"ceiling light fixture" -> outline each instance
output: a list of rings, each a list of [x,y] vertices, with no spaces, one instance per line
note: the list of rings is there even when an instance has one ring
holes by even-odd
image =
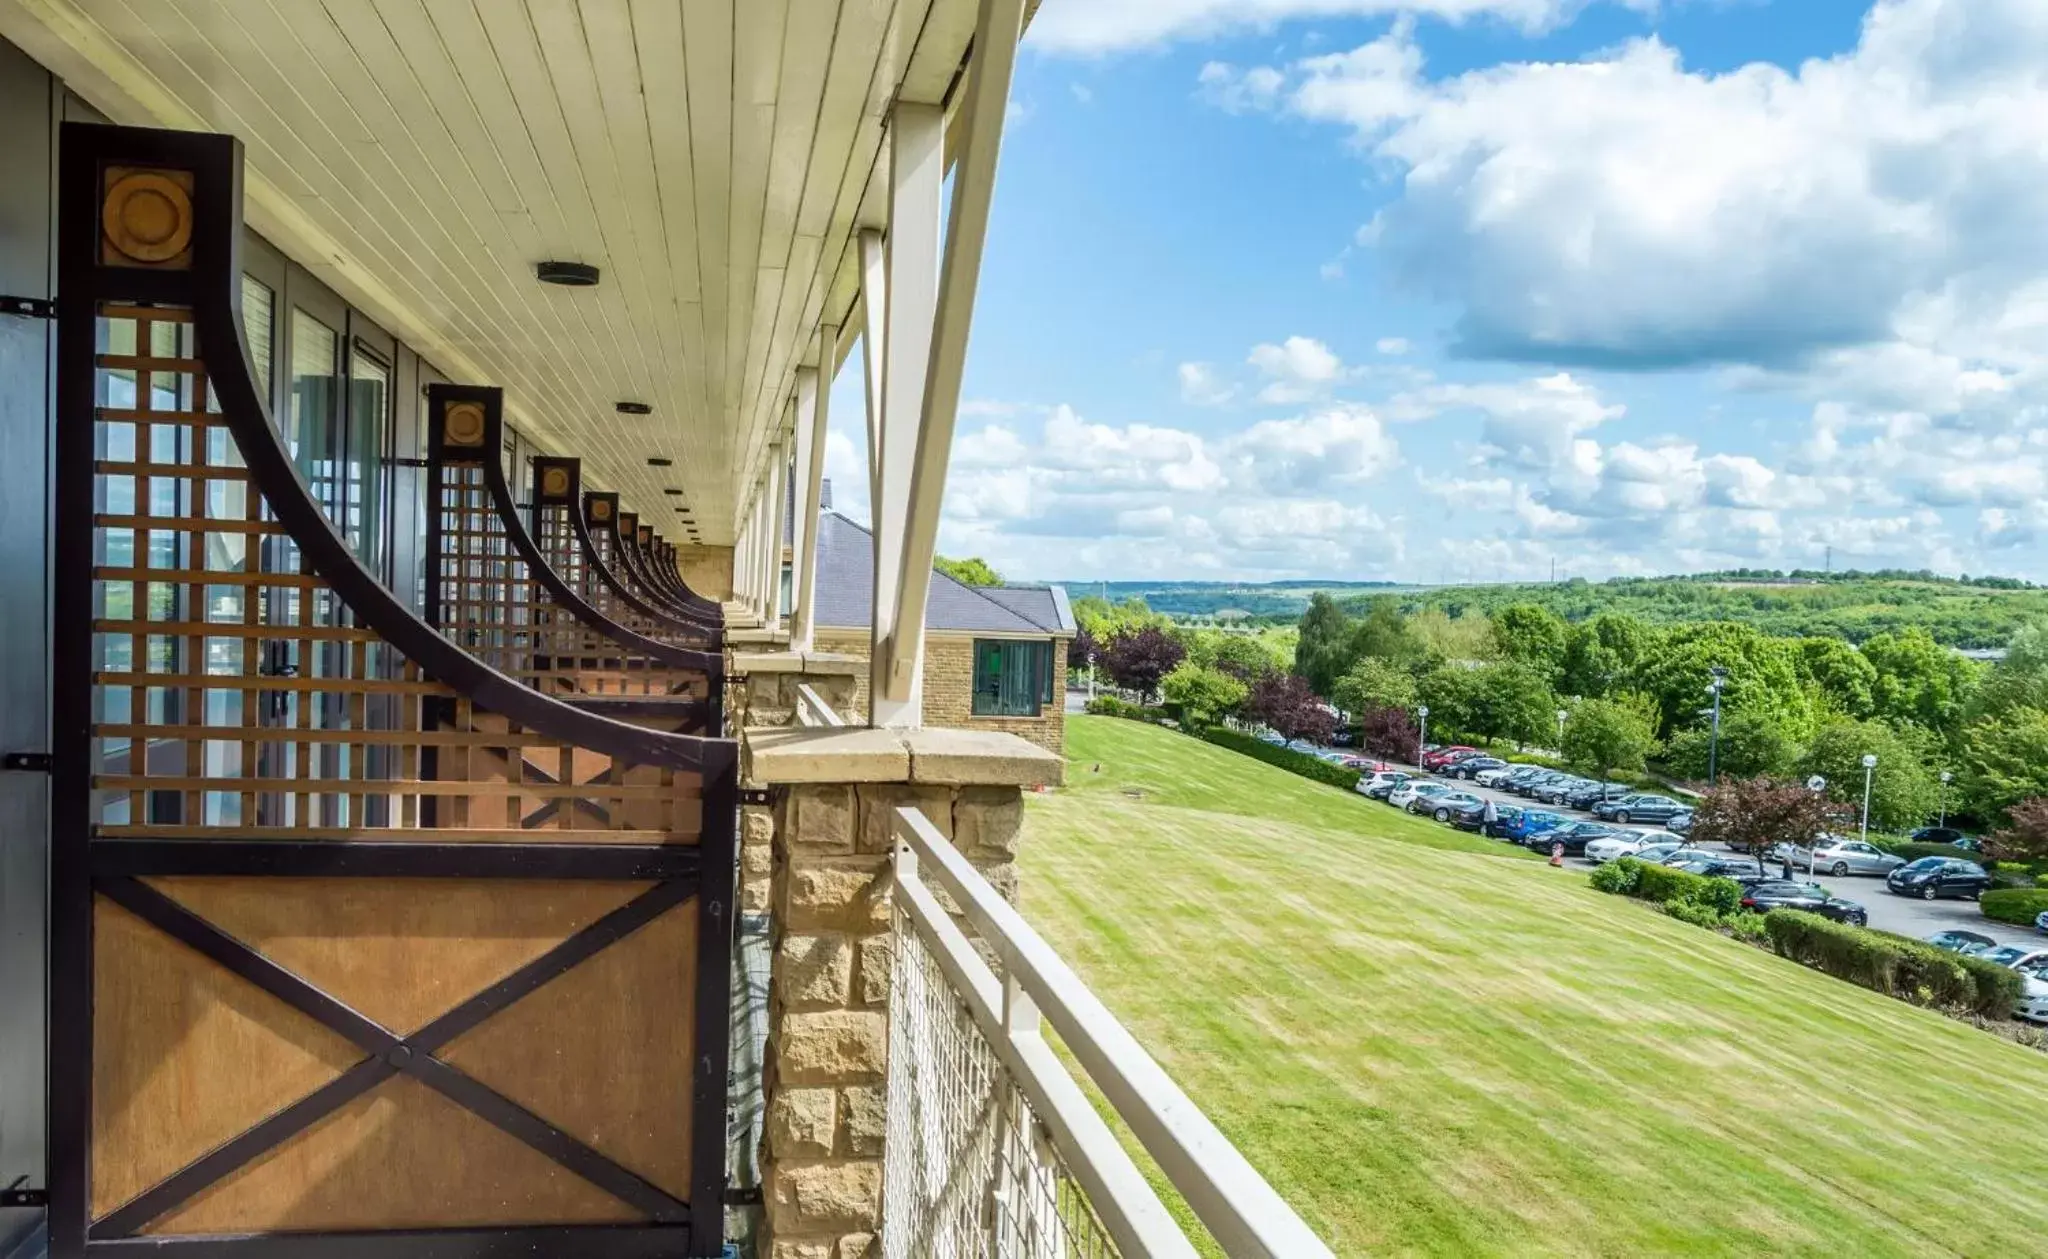
[[[591,287],[599,284],[600,272],[596,266],[584,263],[555,260],[536,263],[536,275],[541,282],[566,287]]]
[[[615,410],[619,413],[628,415],[641,416],[651,414],[653,407],[648,403],[633,401],[620,401],[615,404]]]
[[[673,460],[665,457],[649,457],[646,461],[648,466],[653,467],[667,467],[672,466]]]
[[[685,492],[680,488],[672,487],[668,487],[663,489],[664,495],[675,496],[680,496]]]

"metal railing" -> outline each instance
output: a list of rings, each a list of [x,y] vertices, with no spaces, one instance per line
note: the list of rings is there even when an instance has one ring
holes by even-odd
[[[797,687],[796,713],[798,724],[806,727],[827,728],[843,727],[846,723],[817,693],[808,683],[800,683]]]
[[[885,1259],[955,1255],[1058,1259],[1074,1256],[1195,1256],[1196,1250],[1042,1032],[1049,1022],[1084,1075],[1146,1149],[1216,1242],[1232,1257],[1315,1259],[1332,1253],[1041,938],[919,810],[902,806],[895,818],[895,963],[892,980],[882,1242]],[[959,907],[973,940],[936,897],[940,889]]]

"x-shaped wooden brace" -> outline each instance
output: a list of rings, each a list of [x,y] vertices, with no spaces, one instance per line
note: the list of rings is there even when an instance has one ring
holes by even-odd
[[[688,1223],[689,1205],[436,1056],[435,1052],[463,1033],[693,896],[698,888],[694,878],[664,880],[408,1036],[392,1032],[285,969],[155,889],[130,876],[100,879],[95,890],[160,930],[359,1046],[370,1055],[333,1080],[204,1155],[92,1224],[91,1239],[126,1238],[157,1217],[396,1074],[407,1074],[662,1224]]]

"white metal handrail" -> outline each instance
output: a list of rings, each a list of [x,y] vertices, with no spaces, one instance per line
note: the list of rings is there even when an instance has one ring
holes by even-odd
[[[1092,1082],[1163,1170],[1213,1237],[1233,1258],[1316,1259],[1332,1253],[1046,943],[916,807],[896,809],[896,894],[899,905],[1025,1093],[1119,1249],[1129,1256],[1190,1256],[1197,1253],[1040,1033],[1040,1016],[1049,1021]],[[1003,969],[1000,979],[933,894],[926,877],[950,894]]]
[[[798,683],[796,713],[799,724],[809,727],[838,728],[847,724],[817,693],[809,683]]]

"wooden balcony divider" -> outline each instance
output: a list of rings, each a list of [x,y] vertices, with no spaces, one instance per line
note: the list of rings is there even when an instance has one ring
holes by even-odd
[[[499,455],[505,446],[501,391],[491,388],[436,384],[428,388],[428,569],[426,619],[448,637],[501,672],[586,710],[682,733],[716,733],[720,730],[724,663],[722,653],[665,643],[606,617],[551,563],[521,518]],[[715,630],[695,636],[709,644],[720,640]],[[561,470],[550,467],[541,474],[560,481]]]
[[[608,521],[616,511],[616,496],[586,494],[581,487],[580,460],[573,457],[543,456],[534,459],[534,484],[528,529],[543,557],[597,611],[614,622],[655,640],[714,652],[723,646],[723,610],[686,619],[642,597],[616,566],[612,534],[593,525],[591,513],[602,509]]]
[[[314,498],[307,481],[354,477],[281,439],[253,368],[240,308],[241,150],[225,136],[66,124],[61,134],[51,893],[50,1247],[58,1259],[101,1253],[309,1259],[717,1255],[721,1252],[737,786],[737,745],[610,718],[587,688],[691,675],[660,653],[580,623],[570,642],[479,638],[475,655],[382,588]],[[530,636],[567,606],[533,599],[517,609]],[[337,383],[295,380],[314,399]]]
[[[723,610],[679,603],[660,589],[644,568],[639,554],[637,515],[622,510],[616,494],[586,491],[584,498],[584,517],[593,563],[618,579],[637,599],[657,610],[663,618],[683,624],[723,624]]]

